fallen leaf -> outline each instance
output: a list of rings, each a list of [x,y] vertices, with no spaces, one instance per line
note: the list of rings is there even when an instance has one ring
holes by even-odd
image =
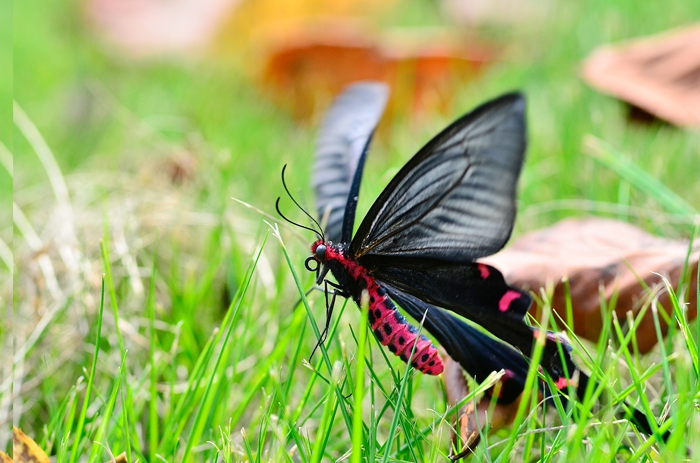
[[[33,440],[19,429],[13,426],[13,452],[15,463],[50,463],[49,457],[46,454]]]
[[[615,312],[621,323],[626,323],[627,311],[636,314],[652,298],[657,298],[659,311],[672,316],[672,307],[661,276],[665,276],[676,289],[690,245],[686,242],[653,236],[627,223],[607,219],[566,219],[551,227],[521,236],[502,252],[483,260],[502,271],[509,283],[539,293],[541,289],[553,284],[552,308],[554,312],[568,324],[578,336],[594,341],[598,339],[603,326],[600,304],[601,292],[607,301],[617,294]],[[652,349],[658,342],[652,311],[647,309],[635,333],[640,352],[645,353]],[[696,240],[690,256],[691,288],[697,288],[697,266],[700,249],[700,240]],[[697,317],[697,292],[693,289],[685,295],[689,321]],[[565,278],[569,281],[573,318],[568,320],[566,310]],[[664,336],[669,328],[660,314],[659,319]],[[538,320],[540,307],[534,304],[531,312]],[[645,289],[640,280],[652,290]]]
[[[455,88],[479,74],[485,66],[493,61],[496,55],[495,48],[478,40],[444,30],[426,29],[405,29],[376,33],[357,21],[337,19],[309,24],[292,34],[288,34],[275,43],[271,43],[264,70],[262,83],[280,105],[290,108],[298,119],[307,119],[315,114],[316,109],[324,107],[345,85],[362,80],[379,80],[392,86],[388,112],[412,113],[427,110],[445,111],[451,101]]]
[[[521,397],[508,404],[501,404],[491,400],[487,395],[478,400],[469,402],[460,410],[455,427],[460,435],[452,434],[453,449],[458,449],[456,453],[450,455],[451,460],[458,460],[472,453],[479,443],[483,432],[494,431],[501,429],[511,424],[516,417]],[[442,351],[441,355],[445,364],[445,368],[442,376],[449,404],[454,406],[468,395],[468,387],[462,367],[447,354]],[[492,390],[499,386],[495,385]]]
[[[599,90],[617,97],[661,119],[680,126],[700,128],[700,24],[693,25],[651,37],[631,41],[620,45],[603,47],[593,52],[584,62],[582,68],[582,75],[585,81]],[[632,115],[641,114],[633,111]]]
[[[111,459],[104,463],[128,463],[127,457],[125,451],[117,456],[112,459]]]

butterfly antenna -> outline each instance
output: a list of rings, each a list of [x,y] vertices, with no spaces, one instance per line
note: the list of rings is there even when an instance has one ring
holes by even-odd
[[[276,203],[276,209],[278,214],[287,222],[300,228],[308,230],[316,234],[319,238],[323,239],[323,236],[318,231],[314,229],[300,224],[291,220],[284,215],[281,211],[279,205],[281,199],[282,198],[278,197]]]
[[[325,237],[321,227],[318,221],[302,207],[295,199],[290,192],[286,184],[285,177],[285,172],[287,165],[285,164],[282,169],[281,176],[283,186],[287,194],[296,206],[318,227],[318,231],[313,229],[299,224],[292,221],[282,214],[280,210],[279,205],[280,198],[277,199],[276,209],[280,216],[288,222],[295,225],[299,226],[301,228],[312,231],[316,234],[325,242]]]

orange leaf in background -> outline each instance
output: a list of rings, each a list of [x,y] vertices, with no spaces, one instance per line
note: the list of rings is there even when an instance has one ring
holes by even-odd
[[[50,463],[49,457],[46,454],[32,439],[16,427],[13,426],[13,453],[15,463]]]
[[[537,294],[551,282],[554,286],[552,301],[553,311],[569,325],[578,336],[596,341],[602,329],[603,320],[600,311],[601,286],[606,300],[617,294],[617,300],[614,310],[621,323],[625,323],[628,310],[635,314],[653,297],[657,297],[659,312],[663,311],[673,319],[672,306],[660,275],[664,275],[673,287],[677,288],[690,243],[653,236],[629,224],[615,220],[592,218],[588,219],[567,219],[548,228],[530,233],[515,240],[511,246],[484,261],[500,269],[510,284],[533,290]],[[640,352],[646,353],[656,345],[657,339],[652,310],[647,310],[635,332]],[[700,240],[696,240],[690,255],[691,289],[685,296],[689,321],[697,317],[697,267],[700,249]],[[573,320],[567,320],[564,277],[568,278],[573,308]],[[665,335],[668,329],[663,316],[658,316],[662,331]],[[539,307],[533,306],[531,313],[539,319]],[[640,279],[653,291],[651,295],[640,283]]]
[[[309,118],[320,108],[324,108],[341,89],[351,82],[369,79],[383,81],[391,85],[394,109],[403,113],[428,109],[445,110],[454,93],[454,88],[476,76],[484,65],[494,60],[494,48],[465,35],[464,30],[419,28],[378,33],[373,25],[373,18],[382,14],[395,5],[396,0],[335,0],[324,2],[313,0],[177,0],[163,2],[144,0],[85,0],[86,17],[96,32],[107,43],[131,58],[198,56],[234,64],[239,72],[259,83],[276,102],[289,108],[299,120]],[[395,102],[401,102],[401,108],[395,108]]]
[[[680,126],[700,128],[700,23],[695,25],[651,37],[631,41],[625,44],[600,48],[585,60],[582,69],[583,78],[592,86],[603,92],[613,95],[661,119]]]
[[[392,86],[391,98],[388,111],[413,112],[428,109],[444,110],[451,100],[455,87],[475,77],[485,65],[493,61],[495,51],[477,40],[468,40],[461,34],[451,34],[444,31],[409,29],[374,35],[359,23],[345,19],[308,24],[293,35],[287,35],[275,45],[271,45],[264,72],[263,85],[272,92],[279,103],[290,108],[298,119],[312,117],[318,107],[323,107],[345,86],[358,80],[376,80],[385,82]]]

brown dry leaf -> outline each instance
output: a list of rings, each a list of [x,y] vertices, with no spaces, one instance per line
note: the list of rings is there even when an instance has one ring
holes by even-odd
[[[450,457],[453,461],[464,457],[473,452],[480,441],[482,432],[486,432],[487,425],[490,431],[495,431],[510,425],[515,418],[520,401],[520,397],[509,404],[492,403],[489,397],[485,397],[475,403],[470,401],[459,413],[455,427],[459,433],[459,437],[453,433],[452,437],[453,447],[461,450]],[[445,364],[445,368],[442,377],[444,382],[449,405],[454,405],[468,395],[468,388],[462,367],[448,355],[443,352],[441,355]]]
[[[592,86],[606,93],[611,94],[664,120],[680,126],[700,128],[700,23],[695,25],[652,37],[631,41],[622,45],[605,47],[595,51],[583,64],[582,71],[583,78]]]
[[[125,451],[112,459],[104,463],[126,463],[128,462],[127,457]]]
[[[658,297],[658,309],[672,315],[672,307],[661,276],[666,276],[675,289],[678,284],[690,243],[653,236],[627,223],[608,219],[592,218],[588,219],[567,219],[547,228],[520,237],[508,248],[484,260],[502,271],[509,283],[539,293],[540,289],[553,284],[552,305],[554,312],[564,319],[577,335],[593,341],[597,340],[602,328],[600,305],[601,290],[607,300],[617,293],[615,312],[622,324],[626,321],[628,310],[635,314],[653,297]],[[645,353],[652,349],[657,342],[657,338],[652,311],[647,309],[635,334],[640,352]],[[688,318],[692,321],[697,315],[697,267],[700,250],[700,240],[696,240],[690,258],[692,273],[691,289],[686,296]],[[573,320],[566,320],[564,277],[568,278],[573,308]],[[668,328],[663,316],[659,316],[663,334]],[[539,319],[539,308],[535,304],[530,312]],[[652,290],[651,294],[639,283],[640,278]]]
[[[13,452],[15,463],[50,463],[49,457],[46,454],[32,439],[16,427],[13,426]]]
[[[361,80],[380,80],[392,86],[392,98],[388,111],[412,112],[427,109],[443,110],[451,100],[455,86],[471,79],[479,73],[485,65],[493,61],[495,54],[494,49],[474,39],[466,39],[462,34],[452,34],[444,30],[411,29],[390,31],[380,34],[372,32],[360,22],[337,19],[306,25],[295,32],[287,34],[271,45],[264,72],[263,84],[274,93],[275,100],[294,111],[297,118],[306,118],[313,115],[315,110],[348,84]],[[396,102],[404,102],[407,107],[396,108]]]
[[[204,55],[235,64],[242,73],[263,85],[265,94],[271,94],[278,103],[289,108],[299,119],[311,116],[349,83],[366,79],[385,81],[393,86],[394,101],[404,101],[406,106],[399,109],[402,113],[426,108],[443,110],[451,100],[455,85],[467,81],[480,72],[482,67],[494,59],[494,50],[477,39],[450,31],[425,28],[389,31],[379,35],[373,26],[373,17],[385,13],[397,0],[334,0],[320,3],[315,0],[176,0],[164,2],[145,0],[85,0],[86,16],[96,32],[109,44],[129,57],[142,59],[163,56]]]

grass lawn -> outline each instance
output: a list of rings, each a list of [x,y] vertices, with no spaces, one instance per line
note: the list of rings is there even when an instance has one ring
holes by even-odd
[[[331,461],[342,459],[377,461],[446,461],[453,417],[440,380],[410,370],[365,332],[355,304],[337,304],[326,346],[307,362],[325,318],[324,296],[316,291],[299,304],[300,293],[312,287],[313,277],[302,266],[314,236],[278,224],[273,202],[283,192],[279,174],[285,163],[291,190],[311,202],[310,175],[317,123],[299,124],[237,67],[221,59],[132,61],[105,47],[83,20],[82,2],[14,1],[14,129],[0,131],[7,152],[14,153],[12,175],[0,165],[0,193],[6,198],[13,188],[14,221],[0,221],[0,237],[14,252],[14,316],[0,323],[3,340],[0,399],[0,449],[11,448],[9,430],[12,420],[59,462],[102,462],[125,451],[130,462]],[[369,156],[357,215],[361,218],[383,187],[417,149],[447,124],[483,101],[511,89],[521,89],[528,98],[529,148],[519,187],[519,211],[514,236],[551,224],[564,217],[594,215],[621,218],[657,235],[687,239],[693,232],[693,211],[700,211],[700,134],[659,124],[644,126],[627,123],[622,104],[589,88],[578,77],[578,65],[596,46],[658,32],[700,19],[700,1],[652,2],[584,0],[553,2],[538,20],[483,30],[504,44],[504,59],[456,92],[446,114],[396,115],[378,137]],[[484,437],[472,461],[698,461],[700,424],[699,325],[681,320],[666,341],[645,357],[623,348],[633,332],[621,333],[613,325],[598,344],[574,342],[578,357],[606,387],[578,407],[523,407],[514,427]],[[665,421],[673,432],[666,446],[639,436],[626,421],[616,421],[617,399],[624,398]],[[401,2],[375,20],[382,26],[447,25],[435,2]],[[608,164],[591,157],[590,136],[602,140]],[[641,169],[662,184],[656,187],[629,174]],[[249,209],[232,198],[251,204],[270,216]],[[4,412],[13,401],[11,419]],[[1,276],[9,276],[7,260]]]

